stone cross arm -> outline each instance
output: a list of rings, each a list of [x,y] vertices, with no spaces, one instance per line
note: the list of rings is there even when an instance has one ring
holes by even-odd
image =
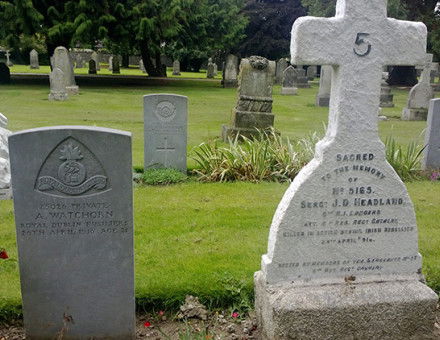
[[[342,60],[356,64],[367,59],[372,63],[384,65],[412,65],[425,63],[427,29],[424,24],[387,18],[386,7],[387,0],[338,0],[336,17],[330,18],[303,17],[296,20],[293,26],[291,44],[291,59],[292,64],[340,65]]]

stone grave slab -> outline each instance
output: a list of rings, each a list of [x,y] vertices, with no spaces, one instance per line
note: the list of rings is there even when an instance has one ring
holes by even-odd
[[[38,52],[34,49],[30,51],[30,68],[33,69],[39,69],[39,63]]]
[[[180,70],[180,61],[178,60],[174,60],[173,65],[173,70],[172,74],[177,76],[181,75]]]
[[[66,90],[69,95],[75,95],[79,93],[79,87],[75,84],[74,70],[71,55],[70,57],[69,51],[64,47],[60,46],[55,49],[53,57],[53,69],[59,68],[63,73],[64,77],[63,77]]]
[[[186,174],[187,169],[187,127],[188,105],[188,97],[171,94],[154,94],[143,96],[144,108],[144,169],[153,168],[174,168]]]
[[[292,66],[288,66],[284,71],[281,92],[282,95],[296,95],[297,93],[297,89],[294,85],[295,83],[295,79],[297,76],[295,68]]]
[[[226,62],[223,71],[223,79],[222,84],[224,88],[236,87],[238,83],[238,57],[234,55],[230,54],[226,57]]]
[[[427,121],[427,128],[425,134],[425,144],[424,155],[422,163],[422,168],[425,170],[440,170],[440,99],[431,99],[430,104]]]
[[[55,67],[50,74],[49,78],[50,82],[50,92],[48,97],[49,101],[64,101],[68,99],[68,95],[65,84],[65,79],[64,74],[60,68],[56,67]]]
[[[414,208],[405,186],[386,160],[384,146],[378,136],[378,114],[382,71],[384,65],[410,65],[422,62],[425,58],[427,30],[424,24],[396,20],[387,18],[387,2],[383,0],[337,0],[335,18],[302,17],[296,20],[292,28],[291,62],[300,65],[333,65],[329,123],[326,136],[317,145],[314,159],[298,174],[286,192],[275,213],[270,230],[267,254],[262,257],[261,271],[255,273],[256,314],[265,339],[405,339],[432,336],[438,297],[423,281]]]
[[[287,61],[285,58],[281,58],[277,61],[276,65],[275,74],[275,83],[278,84],[282,84],[283,77],[285,69],[289,66]]]
[[[102,128],[63,126],[33,129],[12,134],[9,139],[13,193],[24,321],[27,337],[31,339],[134,339],[135,321],[133,237],[133,212],[131,134],[126,132]]]
[[[332,67],[328,65],[321,66],[320,80],[319,91],[316,98],[316,106],[321,107],[329,107],[331,88]]]

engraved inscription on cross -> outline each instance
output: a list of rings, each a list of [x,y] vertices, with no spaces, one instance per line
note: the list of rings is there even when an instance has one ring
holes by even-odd
[[[380,86],[383,66],[392,65],[417,65],[425,63],[427,30],[425,24],[387,18],[387,0],[337,0],[336,16],[332,18],[302,17],[296,20],[292,29],[291,52],[292,64],[332,65],[333,69],[329,124],[326,139],[339,139],[347,148],[364,145],[378,140],[377,120],[380,98]]]
[[[163,164],[165,167],[169,166],[168,159],[168,154],[171,152],[175,152],[175,147],[170,146],[168,142],[168,139],[165,135],[163,145],[164,146],[160,146],[155,149],[159,152],[163,152],[164,153],[164,157]]]

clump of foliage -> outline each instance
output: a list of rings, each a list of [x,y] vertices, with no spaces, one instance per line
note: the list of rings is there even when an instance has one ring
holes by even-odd
[[[268,131],[259,131],[258,135],[252,139],[245,137],[230,139],[227,146],[222,146],[218,140],[201,144],[193,149],[192,154],[199,167],[193,171],[199,176],[199,180],[208,182],[243,181],[257,182],[264,181],[288,181],[294,178],[305,164],[313,157],[315,143],[319,139],[316,133],[295,142],[283,138],[273,130]]]
[[[387,137],[385,142],[386,150],[386,157],[388,161],[403,181],[410,181],[416,179],[420,177],[419,170],[420,160],[424,147],[420,147],[414,142],[409,143],[408,147],[405,150],[401,145],[397,145],[396,141],[391,137]]]
[[[140,183],[148,185],[167,185],[185,182],[188,178],[186,175],[177,170],[168,168],[162,169],[148,169],[141,175],[139,179]]]

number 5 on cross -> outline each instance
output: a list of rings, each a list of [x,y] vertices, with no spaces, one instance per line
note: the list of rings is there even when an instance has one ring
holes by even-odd
[[[371,51],[372,46],[371,45],[368,41],[366,41],[362,38],[367,37],[370,35],[367,33],[357,33],[357,35],[355,43],[358,46],[360,46],[364,44],[368,44],[366,45],[368,46],[366,52],[362,53],[360,53],[355,49],[358,47],[354,47],[353,50],[355,54],[361,57],[367,56]]]

